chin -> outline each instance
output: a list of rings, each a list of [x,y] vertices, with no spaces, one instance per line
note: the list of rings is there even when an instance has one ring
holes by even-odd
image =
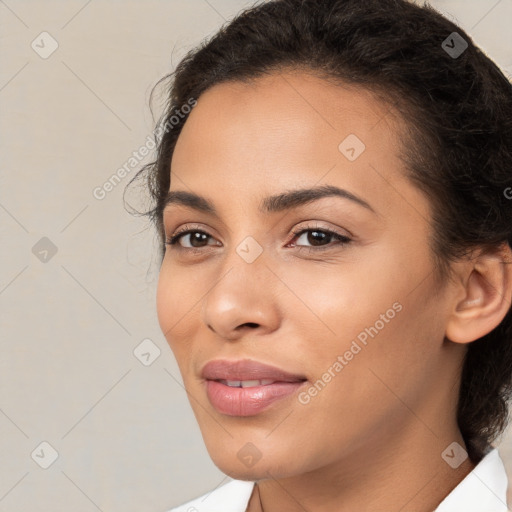
[[[281,478],[285,475],[277,474],[271,468],[265,467],[241,468],[235,463],[228,465],[215,464],[221,472],[234,479],[248,481],[258,481],[273,478]]]
[[[269,477],[267,473],[255,470],[255,469],[240,470],[240,468],[234,469],[233,465],[228,468],[223,466],[222,466],[216,464],[219,470],[231,478],[236,480],[251,481],[257,481],[262,480]]]
[[[270,478],[284,478],[292,476],[296,474],[290,466],[277,460],[270,460],[263,456],[255,462],[248,459],[245,463],[242,456],[238,457],[237,453],[227,452],[227,450],[220,454],[210,454],[211,459],[215,465],[220,471],[234,479],[252,481],[262,480]]]

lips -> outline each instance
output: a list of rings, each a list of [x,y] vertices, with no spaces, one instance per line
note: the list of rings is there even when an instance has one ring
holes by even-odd
[[[231,416],[252,416],[262,412],[275,402],[283,399],[295,393],[306,381],[304,376],[287,372],[279,368],[250,360],[229,361],[221,360],[209,361],[203,368],[201,375],[205,380],[206,394],[211,404],[218,412]]]
[[[279,368],[261,363],[253,360],[246,359],[244,360],[231,361],[223,360],[214,360],[207,363],[202,370],[201,375],[205,380],[243,381],[270,380],[276,382],[297,382],[306,380],[305,376],[297,374],[292,374]]]

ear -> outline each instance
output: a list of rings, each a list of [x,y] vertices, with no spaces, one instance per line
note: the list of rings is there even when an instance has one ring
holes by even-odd
[[[490,332],[501,323],[511,306],[512,296],[512,251],[509,245],[505,243],[491,252],[485,251],[465,262],[458,271],[461,284],[457,298],[453,302],[453,309],[447,321],[445,337],[456,343],[468,343],[478,339]]]

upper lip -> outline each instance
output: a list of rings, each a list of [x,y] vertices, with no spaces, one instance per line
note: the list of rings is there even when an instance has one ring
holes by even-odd
[[[224,360],[213,360],[208,362],[203,366],[201,374],[202,378],[209,380],[225,380],[236,381],[257,380],[270,379],[282,382],[298,382],[306,380],[304,376],[287,372],[279,368],[252,360],[248,359],[234,361]]]

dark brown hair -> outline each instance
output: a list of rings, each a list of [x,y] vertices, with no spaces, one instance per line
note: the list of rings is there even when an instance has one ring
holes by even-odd
[[[432,237],[430,241],[436,276],[440,285],[450,278],[450,263],[479,247],[491,250],[504,243],[512,244],[512,201],[505,192],[512,184],[512,85],[500,70],[472,41],[466,33],[427,4],[421,7],[403,0],[270,0],[245,10],[185,56],[174,71],[158,82],[169,81],[165,111],[155,131],[156,160],[142,168],[133,179],[142,178],[150,193],[152,208],[146,212],[156,227],[160,238],[162,259],[165,251],[162,217],[165,196],[170,186],[170,162],[177,139],[188,116],[182,108],[214,85],[229,81],[246,81],[287,69],[309,72],[338,83],[361,87],[373,92],[399,113],[407,128],[402,137],[401,155],[405,163],[408,176],[429,198],[432,209]],[[473,462],[480,461],[486,446],[502,433],[508,421],[508,400],[512,392],[512,312],[510,308],[505,318],[492,332],[469,344],[462,371],[458,413],[458,423]]]

